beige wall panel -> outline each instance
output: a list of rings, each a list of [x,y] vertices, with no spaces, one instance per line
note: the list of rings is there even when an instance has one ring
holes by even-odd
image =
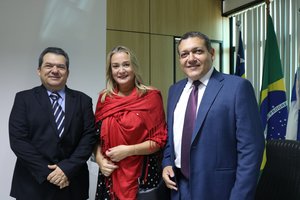
[[[179,36],[188,31],[200,31],[208,35],[212,39],[218,40],[222,40],[222,27],[221,4],[221,0],[183,0],[151,0],[150,2],[151,10],[150,8],[151,33],[163,34],[170,35],[175,35]]]
[[[149,34],[135,33],[130,32],[114,31],[107,31],[107,43],[106,50],[107,48],[107,53],[114,47],[118,45],[123,45],[131,49],[135,54],[140,64],[140,73],[144,82],[147,84],[149,84],[150,71],[149,66],[150,59],[149,56],[150,54],[149,49]]]
[[[174,65],[173,56],[173,37],[171,36],[152,35],[151,38],[151,85],[159,89],[162,93],[164,103],[164,107],[166,108],[167,102],[167,96],[169,87],[173,84],[173,69]]]
[[[229,24],[228,19],[221,16],[221,0],[125,0],[109,0],[107,3],[107,52],[114,46],[119,45],[123,45],[127,46],[135,52],[140,63],[141,67],[140,71],[145,83],[153,86],[157,88],[162,92],[165,108],[166,108],[168,88],[173,84],[174,68],[174,61],[177,62],[178,58],[177,53],[174,58],[173,45],[173,36],[179,36],[188,31],[200,31],[206,34],[213,40],[219,40],[223,42],[223,70],[228,73],[229,65]],[[176,80],[186,77],[178,66],[176,69]]]
[[[108,0],[107,3],[107,29],[124,30],[128,31],[149,32],[149,0]]]

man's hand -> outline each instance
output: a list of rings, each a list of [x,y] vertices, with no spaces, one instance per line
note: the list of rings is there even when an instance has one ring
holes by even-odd
[[[48,168],[52,170],[54,170],[48,175],[47,179],[49,182],[55,185],[60,187],[60,189],[61,189],[70,185],[69,184],[68,178],[60,168],[56,165],[48,165]]]
[[[177,191],[178,190],[177,187],[175,180],[173,179],[175,176],[172,166],[167,166],[163,169],[162,176],[163,178],[167,187],[171,189],[173,189]]]

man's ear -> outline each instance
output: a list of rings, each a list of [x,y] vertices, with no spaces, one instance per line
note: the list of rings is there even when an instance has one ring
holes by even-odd
[[[212,56],[212,60],[216,59],[215,58],[215,49],[213,47],[210,52],[211,56]]]

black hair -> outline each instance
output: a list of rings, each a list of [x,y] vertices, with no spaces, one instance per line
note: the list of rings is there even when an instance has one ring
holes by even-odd
[[[190,38],[197,37],[204,40],[205,41],[205,45],[208,51],[211,52],[212,48],[213,49],[211,45],[211,42],[208,36],[200,32],[194,31],[190,31],[192,32],[188,32],[182,35],[182,37],[181,37],[177,46],[177,51],[179,54],[179,50],[178,47],[182,41],[183,40]]]
[[[64,56],[66,61],[66,66],[68,70],[69,68],[69,59],[68,55],[63,49],[56,47],[47,47],[46,50],[45,48],[41,54],[40,53],[38,67],[40,68],[43,62],[43,58],[45,54],[50,53],[52,53]]]

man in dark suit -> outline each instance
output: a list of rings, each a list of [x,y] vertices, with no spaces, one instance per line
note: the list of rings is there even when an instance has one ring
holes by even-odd
[[[213,64],[215,53],[207,36],[199,32],[189,32],[183,35],[178,45],[179,60],[183,71],[187,77],[171,86],[169,91],[167,111],[168,131],[168,141],[164,152],[163,165],[163,177],[167,187],[171,188],[172,199],[199,200],[253,200],[264,148],[264,137],[257,103],[251,83],[247,80],[236,76],[223,74],[214,69]],[[189,107],[191,92],[198,91],[194,93],[198,99],[194,100],[195,104],[195,115],[193,119],[186,120],[191,112]],[[194,120],[194,122],[191,129],[185,125]],[[186,145],[182,145],[190,135]]]
[[[11,147],[17,158],[12,183],[11,191],[10,195],[18,200],[81,200],[88,199],[89,179],[89,174],[86,162],[90,156],[97,138],[94,123],[94,116],[92,108],[92,99],[81,92],[69,89],[66,84],[69,73],[69,59],[67,53],[62,49],[55,47],[48,47],[41,54],[39,58],[39,66],[37,71],[42,83],[42,85],[29,90],[17,92],[9,120],[9,135]],[[56,99],[51,97],[56,95]]]

